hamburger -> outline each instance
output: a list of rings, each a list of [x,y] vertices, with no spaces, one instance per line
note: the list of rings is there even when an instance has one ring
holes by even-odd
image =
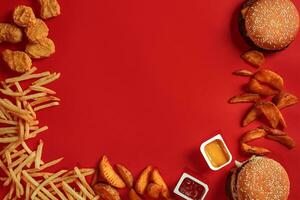
[[[264,157],[253,157],[239,166],[231,170],[227,178],[226,189],[227,196],[232,200],[287,200],[289,195],[290,185],[289,178],[287,173],[280,163],[277,162],[272,159]]]
[[[239,26],[240,32],[248,44],[253,47],[261,50],[270,51],[279,51],[284,49],[290,45],[295,38],[298,32],[299,26],[299,15],[297,10],[294,4],[289,0],[247,0],[243,3],[239,17]]]

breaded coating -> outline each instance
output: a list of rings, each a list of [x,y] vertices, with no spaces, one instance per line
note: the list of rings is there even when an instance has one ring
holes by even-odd
[[[19,51],[12,51],[8,49],[7,49],[2,52],[2,57],[3,59],[12,70],[18,72],[22,73],[27,71],[32,67],[32,63],[31,59],[25,52]]]
[[[61,11],[60,10],[60,6],[57,0],[39,0],[40,6],[41,4],[41,9],[40,14],[42,19],[47,19],[60,15]]]
[[[39,19],[37,19],[35,25],[30,26],[26,28],[25,27],[25,32],[27,37],[30,42],[35,43],[39,43],[39,40],[46,38],[47,38],[49,31],[49,30],[46,24],[43,20]]]
[[[15,24],[22,27],[28,27],[34,25],[36,22],[36,18],[34,13],[31,7],[23,5],[20,5],[16,7],[13,13],[13,19]]]
[[[0,23],[0,43],[3,42],[17,43],[21,41],[22,41],[22,37],[23,35],[21,29],[14,25],[7,23]]]
[[[30,43],[26,45],[26,47],[25,52],[32,58],[38,59],[43,58],[49,57],[49,56],[55,52],[55,46],[54,42],[50,39],[49,38],[45,38],[40,40],[39,39],[39,43]]]

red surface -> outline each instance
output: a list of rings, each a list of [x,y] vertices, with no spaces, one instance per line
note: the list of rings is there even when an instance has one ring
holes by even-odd
[[[65,161],[59,166],[71,168],[76,165],[94,167],[100,155],[107,154],[113,163],[123,163],[137,175],[148,163],[158,167],[172,189],[183,171],[192,172],[198,178],[208,184],[210,189],[207,199],[215,200],[226,199],[224,191],[225,177],[233,164],[217,172],[209,170],[199,151],[200,144],[215,134],[220,129],[235,160],[245,160],[238,151],[238,139],[242,133],[251,127],[241,128],[239,124],[249,105],[227,105],[228,98],[238,93],[247,79],[233,76],[231,72],[240,68],[254,69],[242,61],[239,56],[247,47],[241,39],[237,31],[236,12],[242,1],[188,1],[174,0],[170,1],[110,0],[66,1],[61,0],[62,15],[49,21],[50,37],[55,40],[57,51],[51,58],[40,61],[35,61],[35,65],[41,70],[61,71],[63,77],[52,85],[62,99],[62,106],[40,113],[40,121],[49,125],[50,130],[40,136],[45,142],[45,161],[64,155]],[[267,57],[266,65],[281,74],[285,79],[287,90],[300,96],[299,73],[300,60],[299,56],[300,46],[300,36],[294,43],[285,51]],[[289,150],[278,144],[268,141],[256,142],[270,148],[273,152],[270,156],[280,162],[286,169],[289,174],[291,183],[291,192],[290,199],[295,200],[300,199],[300,172],[300,147]],[[287,130],[299,145],[300,141],[299,131],[300,105],[283,110],[288,126]],[[15,5],[24,2],[31,6],[36,1],[14,0],[1,0],[0,15],[1,22],[10,15]],[[300,9],[300,0],[296,0],[296,5]]]

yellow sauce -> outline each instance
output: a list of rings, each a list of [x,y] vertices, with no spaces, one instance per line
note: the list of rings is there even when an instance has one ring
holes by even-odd
[[[228,154],[226,150],[222,141],[218,139],[216,140],[215,140],[205,146],[205,150],[206,154],[210,161],[213,166],[216,167],[216,168],[221,166],[227,162],[228,162],[229,158]]]

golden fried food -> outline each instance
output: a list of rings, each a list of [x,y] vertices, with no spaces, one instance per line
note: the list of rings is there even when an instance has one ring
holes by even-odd
[[[267,132],[267,134],[278,136],[287,135],[287,133],[279,129],[270,128],[270,127],[263,125],[259,127],[263,129]]]
[[[17,43],[22,41],[22,37],[23,35],[21,29],[14,25],[6,23],[0,23],[0,43],[3,42]]]
[[[242,121],[242,126],[244,127],[248,125],[259,118],[260,114],[261,113],[257,110],[255,105],[253,105],[249,112],[247,114]]]
[[[277,90],[283,90],[284,86],[284,82],[282,77],[276,73],[270,70],[266,69],[262,69],[255,73],[254,78],[260,82],[260,83],[265,84],[272,87],[273,88]]]
[[[158,169],[154,169],[151,175],[151,176],[150,180],[154,183],[161,186],[162,188],[162,196],[165,198],[169,198],[170,196],[170,192],[167,185],[162,177],[159,172]]]
[[[270,134],[266,136],[266,138],[276,141],[290,149],[294,148],[295,146],[295,142],[290,136],[286,135],[272,135]]]
[[[30,42],[35,43],[39,43],[40,40],[48,37],[49,30],[46,24],[43,20],[39,19],[37,19],[35,24],[26,28],[25,27],[25,32],[27,37]]]
[[[254,75],[254,73],[250,71],[245,69],[241,69],[241,70],[234,71],[233,74],[239,76],[245,76],[250,77]]]
[[[34,13],[31,7],[23,5],[20,5],[16,7],[13,13],[13,19],[15,24],[22,27],[28,27],[34,25],[36,22],[36,18]]]
[[[256,109],[260,111],[265,118],[267,119],[270,124],[272,128],[277,128],[280,124],[281,128],[286,128],[287,126],[285,121],[281,113],[277,107],[271,102],[260,102],[256,104]]]
[[[246,154],[255,155],[261,155],[259,156],[265,155],[271,152],[271,151],[265,148],[261,147],[251,146],[245,143],[241,143],[240,146],[242,152]]]
[[[30,58],[25,52],[19,51],[12,51],[8,49],[7,49],[2,52],[2,57],[3,59],[12,70],[18,72],[22,73],[28,71],[32,66],[32,62]]]
[[[55,53],[55,46],[54,42],[50,39],[49,38],[46,38],[39,40],[39,43],[30,43],[26,45],[26,49],[25,50],[28,55],[32,58],[37,59],[44,58],[48,57],[54,53]]]
[[[41,18],[46,19],[47,19],[58,16],[61,12],[60,10],[60,6],[57,0],[39,0],[39,2],[41,6],[41,10],[40,12]]]
[[[103,156],[100,161],[99,166],[99,174],[101,178],[102,178],[108,183],[112,186],[118,188],[125,188],[126,186],[122,179],[119,176],[114,170],[109,161],[107,157],[105,156]]]
[[[274,89],[271,87],[267,85],[263,84],[260,83],[257,79],[253,78],[249,81],[248,86],[248,90],[252,93],[261,94],[259,95],[266,96],[272,96],[278,94],[279,92],[278,90]]]
[[[150,183],[147,187],[147,195],[152,198],[157,199],[159,198],[160,194],[162,191],[162,186],[154,183]]]
[[[250,102],[254,103],[261,100],[261,96],[259,94],[249,93],[245,93],[232,97],[229,101],[229,103],[252,103]]]
[[[107,184],[100,183],[96,183],[93,188],[96,194],[100,196],[101,199],[106,200],[121,200],[119,193],[116,189],[111,186]]]
[[[241,139],[241,143],[245,143],[261,138],[265,137],[267,134],[265,130],[260,128],[255,128],[257,129],[251,130],[249,131],[244,134]]]
[[[136,181],[135,185],[135,189],[138,194],[143,195],[145,192],[147,186],[149,182],[149,178],[153,169],[154,168],[150,165],[146,167],[141,173]]]
[[[298,103],[298,98],[294,95],[290,93],[286,92],[281,92],[281,93],[275,96],[274,97],[272,100],[274,103],[278,108],[278,109],[282,109],[293,105],[297,103]]]
[[[265,61],[263,53],[260,52],[255,50],[250,50],[241,55],[241,58],[244,60],[248,63],[255,67],[259,67],[263,65],[264,61]]]
[[[124,166],[120,164],[117,164],[116,166],[116,170],[117,172],[121,177],[129,189],[131,189],[133,187],[133,183],[134,179],[132,173]]]
[[[130,189],[129,194],[129,199],[132,200],[142,200],[139,196],[135,191],[134,189]]]

